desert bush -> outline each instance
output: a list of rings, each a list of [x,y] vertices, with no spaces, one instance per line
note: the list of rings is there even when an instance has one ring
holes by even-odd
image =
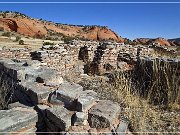
[[[43,45],[56,45],[54,43],[50,42],[44,42]]]
[[[19,40],[19,45],[24,45],[24,40]]]
[[[16,41],[15,39],[16,42],[22,39],[21,38],[20,36],[16,36]]]
[[[0,27],[0,31],[4,31],[4,28],[2,27]]]
[[[75,39],[75,38],[67,36],[63,36],[63,39],[64,43],[68,43],[74,39]]]
[[[180,78],[178,77],[179,67],[178,63],[171,63],[159,60],[160,59],[157,59],[153,61],[139,61],[139,62],[133,72],[132,79],[134,79],[133,82],[136,89],[141,97],[145,98],[151,103],[155,105],[162,105],[166,107],[169,107],[169,105],[174,104],[178,100],[180,92],[179,88],[180,82]]]
[[[180,56],[178,53],[171,50],[172,51],[168,51],[164,49],[160,48],[154,48],[154,55],[157,56],[165,57],[172,58],[176,58]],[[176,51],[178,51],[177,49]]]
[[[10,37],[11,35],[11,33],[9,32],[5,32],[1,34],[3,35],[2,36]]]
[[[178,75],[178,64],[173,66],[169,63],[163,63],[158,60],[151,62],[153,63],[145,62],[140,60],[132,71],[120,72],[120,71],[112,73],[107,75],[109,79],[108,81],[104,81],[101,79],[97,80],[92,77],[90,80],[86,80],[80,83],[85,89],[91,89],[97,92],[101,99],[106,99],[114,101],[119,103],[122,108],[122,112],[121,115],[128,118],[130,123],[129,129],[136,134],[143,134],[141,135],[148,134],[157,134],[154,132],[178,132],[180,129],[177,128],[179,127],[178,123],[180,115],[176,110],[180,109],[179,102],[180,104],[180,88],[179,90],[180,83],[180,79]],[[173,113],[169,112],[173,111]]]
[[[12,95],[11,91],[12,92],[10,87],[11,86],[7,84],[9,83],[4,80],[4,75],[2,74],[0,74],[0,109],[7,109],[8,107],[8,103],[9,103],[11,99],[11,93]]]
[[[180,51],[180,46],[178,46],[176,50],[176,51]]]
[[[123,110],[130,120],[130,127],[133,132],[140,132],[137,134],[145,134],[143,132],[147,132],[151,131],[156,132],[168,132],[166,131],[177,132],[178,130],[177,128],[178,126],[176,118],[179,116],[176,112],[172,117],[170,114],[167,117],[166,111],[175,111],[180,109],[180,88],[179,90],[180,83],[180,79],[178,75],[178,64],[173,65],[169,63],[163,62],[159,60],[156,60],[151,63],[147,63],[140,60],[133,71],[125,72],[118,72],[112,75],[113,81],[111,87],[109,91],[113,96],[109,97],[111,99],[118,102],[123,105],[125,109]],[[167,122],[170,122],[173,126],[169,129]]]

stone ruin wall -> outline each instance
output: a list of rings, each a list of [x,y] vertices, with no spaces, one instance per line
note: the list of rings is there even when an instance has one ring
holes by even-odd
[[[12,49],[8,50],[0,50],[0,70],[1,76],[8,86],[13,94],[7,95],[11,97],[11,100],[9,101],[8,110],[0,110],[0,121],[1,125],[0,130],[2,132],[14,131],[23,132],[21,131],[35,132],[39,131],[44,132],[66,132],[66,134],[70,134],[73,132],[82,132],[91,134],[94,133],[100,134],[100,132],[109,132],[110,135],[118,132],[128,132],[128,121],[124,120],[124,118],[120,117],[121,108],[118,104],[111,101],[103,100],[99,100],[97,94],[91,90],[84,90],[80,85],[64,81],[63,76],[68,73],[76,72],[78,74],[84,74],[84,67],[89,63],[93,65],[92,68],[96,68],[98,69],[96,73],[103,73],[111,70],[124,69],[123,65],[127,65],[137,61],[137,57],[144,57],[145,60],[152,55],[153,50],[146,47],[137,47],[122,45],[115,43],[105,43],[93,42],[75,41],[69,44],[65,44],[55,45],[53,48],[49,46],[45,46],[40,50],[34,51],[27,49],[20,49],[16,50]],[[109,70],[105,69],[107,64],[111,65]],[[141,50],[139,54],[137,53],[139,48]],[[6,124],[1,124],[6,122],[4,121],[10,121]],[[5,115],[8,118],[4,119]]]
[[[57,70],[63,76],[69,74],[74,74],[75,76],[81,74],[85,73],[96,74],[101,74],[117,70],[131,70],[137,60],[137,57],[144,59],[144,58],[148,60],[152,58],[153,60],[154,50],[155,49],[144,46],[140,46],[123,45],[118,43],[108,42],[85,41],[76,41],[76,40],[68,44],[62,44],[56,45],[52,48],[48,45],[43,47],[39,50],[31,52],[33,51],[29,49],[21,49],[17,50],[13,49],[7,50],[0,50],[0,57],[8,58],[21,59],[27,59],[32,60],[30,59],[38,60],[42,63],[48,67],[50,67]]]
[[[138,46],[124,45],[117,43],[105,42],[103,43],[99,43],[95,45],[97,46],[91,45],[85,45],[80,49],[83,54],[80,58],[82,59],[85,64],[85,68],[87,65],[87,72],[85,69],[85,73],[100,74],[102,74],[106,72],[109,72],[117,70],[130,70],[137,60],[137,54],[138,56],[139,57],[149,57],[153,55],[154,51],[153,49],[146,47],[142,46]],[[139,49],[139,53],[138,55],[137,53]]]
[[[124,120],[124,118],[120,116],[121,108],[118,104],[108,100],[99,100],[97,93],[91,90],[84,90],[83,87],[77,84],[68,82],[61,77],[55,69],[49,68],[45,66],[40,62],[36,60],[22,60],[24,61],[17,60],[13,60],[4,58],[0,60],[0,74],[2,75],[4,83],[5,83],[12,87],[11,91],[11,95],[6,95],[8,99],[8,110],[0,110],[0,132],[19,132],[20,134],[24,132],[31,132],[33,135],[37,132],[45,132],[51,134],[61,134],[70,134],[82,132],[88,134],[100,134],[105,131],[108,134],[115,134],[119,132],[128,133],[128,121]]]

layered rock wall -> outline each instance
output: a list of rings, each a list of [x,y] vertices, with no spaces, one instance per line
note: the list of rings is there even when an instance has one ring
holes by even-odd
[[[12,80],[8,84],[13,86],[14,89],[10,90],[11,96],[6,98],[16,99],[8,102],[8,110],[0,110],[0,124],[4,126],[0,126],[0,132],[17,132],[21,133],[30,131],[35,134],[37,132],[44,132],[54,134],[61,134],[84,133],[91,134],[93,133],[100,134],[103,132],[110,134],[114,134],[120,132],[128,132],[127,128],[128,122],[127,122],[125,127],[122,127],[120,123],[122,122],[124,123],[123,119],[120,117],[121,109],[118,104],[108,100],[99,100],[97,93],[91,90],[83,90],[83,87],[77,84],[64,81],[58,73],[58,72],[41,64],[41,63],[35,60],[33,61],[18,61],[7,59],[0,59],[0,68],[1,74],[7,74],[5,75]],[[6,83],[8,79],[3,78]]]

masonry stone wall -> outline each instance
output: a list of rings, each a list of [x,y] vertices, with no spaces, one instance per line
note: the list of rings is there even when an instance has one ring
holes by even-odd
[[[1,103],[0,120],[0,132],[11,132],[16,131],[20,132],[24,131],[37,132],[64,132],[67,134],[71,134],[74,132],[81,132],[91,134],[95,133],[99,134],[102,132],[107,132],[110,134],[115,134],[122,131],[124,133],[128,131],[128,122],[123,120],[120,116],[121,108],[118,104],[107,100],[99,100],[96,92],[89,90],[84,90],[83,87],[77,84],[69,82],[63,79],[66,74],[72,75],[72,73],[79,75],[84,73],[101,74],[117,70],[129,70],[140,60],[152,63],[156,58],[152,57],[153,49],[142,46],[132,46],[109,42],[81,41],[74,41],[68,44],[61,44],[52,46],[50,45],[44,46],[38,50],[34,51],[27,49],[0,49],[0,68],[1,80],[3,80],[8,88],[8,93]],[[162,59],[162,61],[178,64],[180,60]],[[4,97],[1,91],[0,96]],[[2,81],[0,86],[2,89]],[[3,110],[1,109],[8,109],[9,110]]]
[[[0,50],[0,57],[19,59],[29,59],[38,60],[42,63],[48,67],[55,69],[63,76],[68,74],[72,74],[77,75],[84,73],[93,74],[102,74],[113,71],[118,70],[131,70],[136,62],[138,57],[145,58],[154,58],[154,49],[147,46],[137,45],[138,46],[127,45],[123,45],[119,43],[109,42],[84,41],[74,40],[68,44],[62,44],[51,46],[52,45],[47,45],[36,51],[34,51],[27,49],[18,49]]]
[[[0,110],[0,125],[4,125],[0,127],[0,132],[41,132],[45,132],[53,134],[62,133],[62,134],[83,133],[91,134],[94,133],[99,134],[102,132],[106,132],[109,134],[114,134],[120,132],[126,133],[128,130],[128,122],[121,119],[120,115],[121,109],[118,104],[108,100],[99,100],[97,93],[91,90],[84,90],[83,87],[77,84],[68,82],[62,79],[61,75],[59,75],[57,71],[51,68],[45,66],[37,60],[29,61],[19,61],[8,59],[0,59],[0,68],[1,74],[6,74],[12,81],[7,83],[15,87],[11,91],[11,97],[15,99],[8,103],[9,110]],[[126,126],[121,126],[122,122],[126,124]],[[7,82],[8,78],[3,81]]]

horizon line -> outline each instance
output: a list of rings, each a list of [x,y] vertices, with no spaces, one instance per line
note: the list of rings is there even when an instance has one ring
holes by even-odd
[[[91,1],[87,2],[79,2],[81,1],[77,2],[79,1],[73,2],[57,2],[59,1],[55,2],[57,1],[48,2],[44,2],[38,1],[40,2],[36,1],[38,2],[33,2],[29,1],[25,2],[21,1],[23,2],[18,1],[16,2],[0,2],[0,4],[180,4],[180,2],[174,2],[176,1],[172,2],[149,2],[151,1],[147,2],[131,2],[133,1],[129,2],[89,2]]]

